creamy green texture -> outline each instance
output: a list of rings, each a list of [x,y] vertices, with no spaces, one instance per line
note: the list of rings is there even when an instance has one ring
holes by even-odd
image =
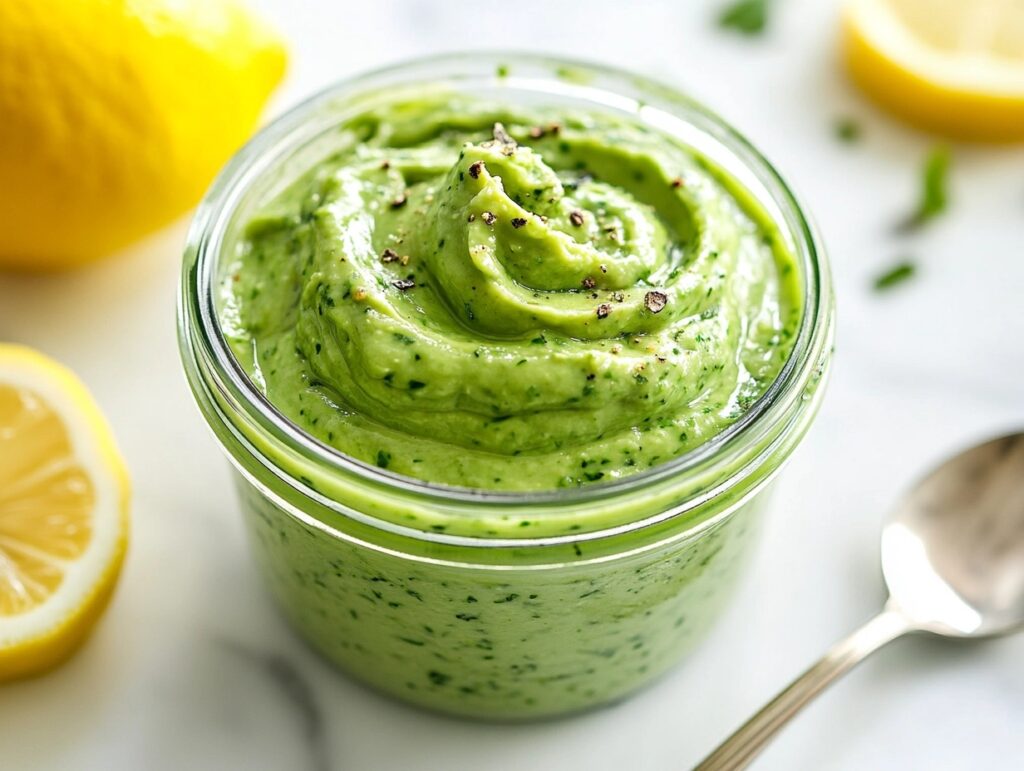
[[[377,107],[340,127],[338,150],[288,185],[249,222],[224,280],[222,321],[238,357],[273,404],[313,437],[367,463],[428,481],[490,489],[545,489],[615,479],[669,460],[703,443],[740,417],[774,380],[790,353],[802,306],[793,259],[777,230],[739,186],[679,142],[632,119],[589,111],[528,112],[450,95]]]

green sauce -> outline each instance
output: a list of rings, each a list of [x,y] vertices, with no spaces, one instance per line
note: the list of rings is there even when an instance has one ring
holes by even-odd
[[[222,284],[222,321],[237,356],[272,403],[311,436],[366,463],[430,482],[499,490],[546,489],[612,480],[655,466],[698,446],[738,419],[771,384],[788,358],[803,307],[793,257],[773,224],[737,184],[677,140],[628,118],[590,111],[526,112],[447,94],[382,106],[339,127],[339,150],[294,179],[249,222]]]

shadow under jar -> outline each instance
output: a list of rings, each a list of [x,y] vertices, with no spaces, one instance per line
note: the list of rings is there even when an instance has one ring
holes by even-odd
[[[179,305],[179,334],[185,372],[203,414],[231,461],[253,550],[281,609],[309,642],[350,674],[408,702],[455,714],[492,719],[528,719],[577,711],[613,701],[660,675],[704,634],[730,594],[758,530],[766,488],[807,430],[816,409],[832,347],[833,306],[826,259],[813,229],[778,174],[744,139],[709,111],[667,87],[624,72],[587,64],[518,55],[471,54],[419,60],[342,82],[291,110],[256,136],[227,166],[199,208],[188,240]],[[500,368],[549,358],[579,368],[582,402],[486,414],[471,398],[478,370],[452,368],[442,387],[387,373],[422,359],[410,334],[386,332],[409,350],[370,340],[359,350],[350,305],[355,300],[384,325],[445,314],[446,350],[478,337],[486,369],[512,392],[523,385]],[[318,362],[322,343],[282,335],[298,386],[275,385],[260,339],[246,337],[235,286],[253,253],[253,238],[286,223],[312,223],[309,238],[282,241],[296,291],[269,323],[331,324],[329,345],[349,381]],[[569,310],[533,327],[462,310],[452,271],[465,254],[418,246],[406,264],[398,248],[389,252],[373,231],[382,217],[418,216],[410,245],[445,218],[466,223],[457,250],[486,249],[476,266],[494,256],[505,289]],[[572,228],[594,232],[617,257],[600,278],[561,286],[517,239],[561,228],[550,239],[589,246]],[[726,190],[727,208],[743,235],[714,234],[715,212],[696,212],[689,231],[674,239],[616,212],[615,188],[657,221],[664,207],[700,208],[703,190]],[[304,175],[339,158],[358,159],[366,194],[346,219],[346,171],[292,212],[279,205]],[[700,373],[715,361],[703,352],[700,325],[747,334],[727,358],[733,380],[724,403],[712,402]],[[767,287],[791,286],[796,300],[762,350],[752,342],[757,323],[770,330],[772,318],[730,315],[722,308],[762,301]],[[636,391],[614,396],[622,410],[586,413],[587,386],[631,357],[642,362],[632,376]],[[730,283],[730,250],[759,249],[779,272],[739,290]],[[550,447],[515,448],[517,437],[555,432],[576,414],[598,427]],[[396,279],[353,290],[351,277],[377,261],[414,272],[414,289]],[[713,286],[684,286],[688,266],[717,257],[716,237],[725,258]],[[444,139],[431,153],[450,167],[431,188],[431,162],[408,156],[423,137]],[[409,431],[391,415],[372,412],[392,388]],[[326,226],[347,249],[322,262]],[[688,159],[686,168],[661,169],[659,148]],[[323,275],[348,268],[345,257],[358,263],[345,288]],[[530,201],[529,174],[539,175],[546,187]],[[399,126],[380,124],[380,111],[408,118]],[[608,142],[624,148],[616,160],[600,155]],[[589,256],[573,252],[564,262],[570,272]],[[669,304],[717,296],[685,311]],[[359,374],[359,356],[384,363]],[[602,449],[625,454],[613,463],[600,457]],[[426,339],[443,329],[422,321]],[[649,370],[636,353],[652,349]],[[548,378],[558,390],[568,375]],[[649,447],[674,447],[661,457]],[[585,319],[575,308],[591,302]]]

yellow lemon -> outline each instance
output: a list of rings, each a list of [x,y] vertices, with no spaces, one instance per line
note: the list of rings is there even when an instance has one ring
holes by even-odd
[[[37,352],[19,346],[0,344],[0,681],[40,673],[60,663],[80,645],[105,609],[118,577],[127,544],[129,492],[128,476],[105,421],[84,386],[68,370]]]
[[[217,170],[251,133],[265,101],[283,75],[287,55],[279,38],[238,4],[227,0],[5,0],[0,3],[0,268],[40,270],[68,267],[91,261],[170,221],[195,203]]]
[[[956,138],[989,141],[1024,140],[1024,3],[1017,0],[849,0],[844,11],[844,60],[855,82],[881,106],[917,126]]]

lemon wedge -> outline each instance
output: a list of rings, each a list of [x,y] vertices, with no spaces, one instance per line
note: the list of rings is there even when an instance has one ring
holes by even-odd
[[[62,662],[81,644],[104,611],[117,581],[127,544],[129,490],[128,477],[108,426],[84,387],[69,370],[31,349],[0,343],[0,681],[41,673]]]
[[[1024,3],[1015,0],[852,0],[845,5],[843,21],[845,63],[852,77],[862,90],[887,110],[917,126],[955,138],[986,141],[1007,141],[1024,139]]]

